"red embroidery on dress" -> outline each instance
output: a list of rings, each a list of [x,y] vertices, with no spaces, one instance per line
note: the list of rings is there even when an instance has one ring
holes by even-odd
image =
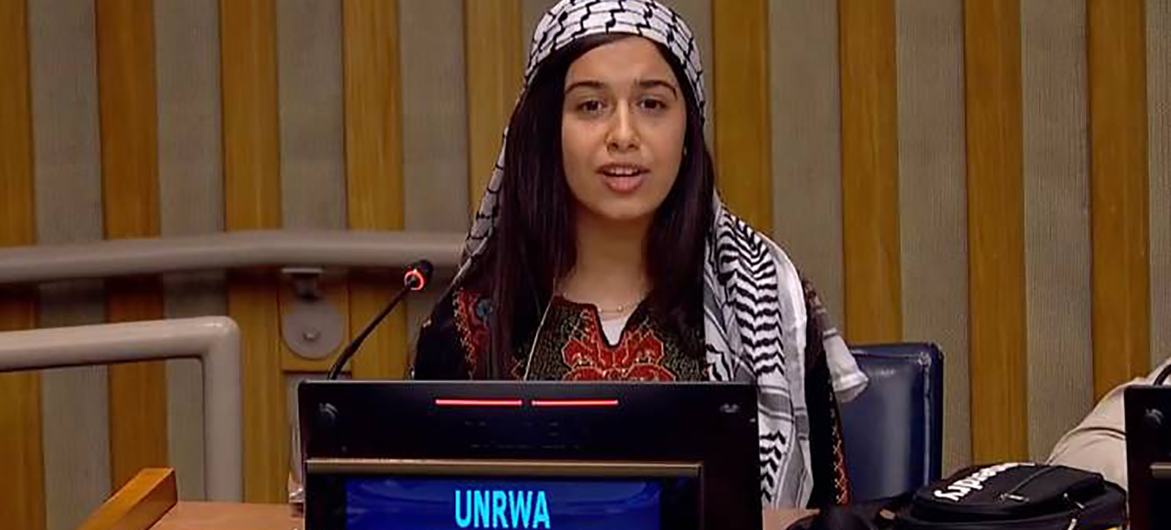
[[[651,330],[641,327],[623,336],[618,346],[612,348],[603,341],[592,315],[584,318],[583,326],[584,336],[572,336],[562,350],[562,359],[571,369],[562,379],[569,381],[604,380],[672,381],[676,379],[675,375],[661,365],[664,358],[663,343]]]
[[[454,296],[455,314],[455,320],[465,354],[465,364],[467,368],[469,378],[473,378],[477,363],[488,340],[488,330],[485,323],[476,312],[476,307],[482,298],[461,288]]]

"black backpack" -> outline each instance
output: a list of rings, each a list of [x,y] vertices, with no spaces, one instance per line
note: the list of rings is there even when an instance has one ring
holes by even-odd
[[[1121,526],[1125,520],[1125,495],[1120,487],[1103,479],[1100,474],[1066,467],[1027,463],[1007,463],[966,468],[949,477],[922,488],[909,497],[854,506],[829,509],[799,524],[796,528],[815,530],[984,530],[1005,529],[1028,530],[1104,530]]]

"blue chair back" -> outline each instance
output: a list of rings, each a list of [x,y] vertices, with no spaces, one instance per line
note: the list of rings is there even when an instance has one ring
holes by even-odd
[[[914,490],[940,477],[942,456],[942,404],[943,362],[941,350],[933,344],[905,343],[856,347],[852,351],[860,367],[870,380],[868,387],[852,401],[841,405],[846,462],[850,478],[853,498],[857,502],[891,497]]]

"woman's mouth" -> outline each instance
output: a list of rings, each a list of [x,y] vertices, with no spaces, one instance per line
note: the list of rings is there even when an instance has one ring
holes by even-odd
[[[598,169],[598,173],[603,176],[603,181],[610,190],[617,193],[629,193],[635,191],[643,182],[649,172],[648,168],[639,165],[631,164],[607,164],[602,166]]]

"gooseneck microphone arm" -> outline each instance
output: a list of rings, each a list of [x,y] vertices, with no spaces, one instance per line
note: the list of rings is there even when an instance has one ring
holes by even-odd
[[[1152,384],[1155,386],[1160,386],[1164,384],[1164,383],[1171,374],[1171,363],[1160,371],[1154,380]]]
[[[366,326],[356,338],[345,347],[327,373],[327,379],[332,380],[337,379],[346,363],[350,360],[370,334],[393,309],[411,292],[423,290],[430,280],[433,270],[433,266],[428,260],[421,260],[409,265],[403,276],[403,286],[390,301]]]

